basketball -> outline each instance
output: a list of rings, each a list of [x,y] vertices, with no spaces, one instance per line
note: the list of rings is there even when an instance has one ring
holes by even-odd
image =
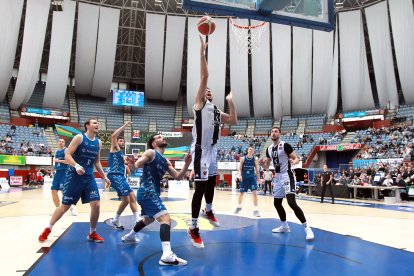
[[[197,24],[199,32],[203,35],[207,36],[212,34],[213,33],[214,33],[216,27],[215,23],[211,17],[209,16],[204,16],[199,20]]]

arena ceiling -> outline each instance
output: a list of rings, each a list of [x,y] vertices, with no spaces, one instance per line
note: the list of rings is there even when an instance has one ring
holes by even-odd
[[[145,40],[145,16],[146,12],[174,15],[186,15],[195,13],[182,9],[181,0],[76,0],[79,2],[117,8],[121,8],[117,48],[114,72],[114,81],[144,84]],[[385,0],[332,0],[335,4],[336,12],[348,10],[357,9]],[[50,43],[52,16],[49,16],[49,19],[45,41],[40,71],[47,72]],[[19,66],[23,38],[24,22],[24,17],[23,15],[20,30],[18,45],[16,53],[15,68]],[[70,69],[70,75],[74,76],[75,65],[76,39],[77,22],[75,20],[75,34],[73,37],[73,46]],[[186,70],[185,63],[185,59],[183,69]],[[50,15],[54,12],[51,8]]]

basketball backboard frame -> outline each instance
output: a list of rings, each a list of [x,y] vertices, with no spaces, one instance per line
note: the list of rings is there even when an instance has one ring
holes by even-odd
[[[264,21],[281,24],[326,31],[332,31],[335,27],[335,18],[333,1],[325,0],[325,7],[327,15],[323,20],[319,20],[307,19],[303,17],[293,17],[288,15],[288,13],[281,14],[274,11],[272,13],[268,8],[264,9],[260,9],[260,5],[264,5],[269,6],[269,0],[254,0],[255,4],[254,7],[243,6],[243,5],[232,4],[225,0],[182,0],[183,8],[189,10],[207,13],[211,15],[216,15],[234,17],[246,18],[260,21]],[[274,2],[278,0],[270,0]],[[295,0],[299,2],[303,0]]]

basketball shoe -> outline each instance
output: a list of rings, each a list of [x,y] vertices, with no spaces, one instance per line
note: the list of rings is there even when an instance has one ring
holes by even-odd
[[[38,242],[43,242],[47,240],[48,239],[48,235],[52,232],[51,231],[49,228],[45,228],[41,235],[40,235],[38,239],[40,241]]]
[[[287,227],[282,225],[278,227],[273,229],[272,230],[273,233],[286,233],[290,232],[290,229],[288,225]]]
[[[220,226],[220,224],[214,214],[212,210],[210,211],[206,211],[204,208],[202,211],[203,214],[209,221],[213,226],[218,227]]]
[[[124,230],[124,226],[121,225],[119,221],[120,220],[117,220],[113,218],[111,219],[110,220],[110,225],[117,230],[122,230],[122,231]]]
[[[314,239],[314,235],[312,229],[308,226],[304,228],[306,235],[306,240],[309,241]]]
[[[95,231],[90,234],[88,234],[87,239],[92,242],[99,243],[103,243],[104,241],[104,239],[97,234],[96,231]]]
[[[193,229],[189,228],[187,232],[190,238],[193,245],[198,248],[204,248],[204,244],[202,240],[199,232],[199,228],[195,228]]]
[[[166,266],[182,266],[187,265],[187,261],[178,257],[172,252],[171,253],[171,254],[165,256],[163,255],[159,261],[159,265]]]
[[[134,237],[129,237],[128,233],[127,235],[126,235],[121,238],[122,242],[130,244],[139,243],[140,241],[137,237],[133,236]]]

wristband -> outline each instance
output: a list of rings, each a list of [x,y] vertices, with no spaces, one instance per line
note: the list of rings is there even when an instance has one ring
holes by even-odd
[[[81,165],[77,164],[73,167],[77,170],[79,169],[83,169],[83,167]]]

